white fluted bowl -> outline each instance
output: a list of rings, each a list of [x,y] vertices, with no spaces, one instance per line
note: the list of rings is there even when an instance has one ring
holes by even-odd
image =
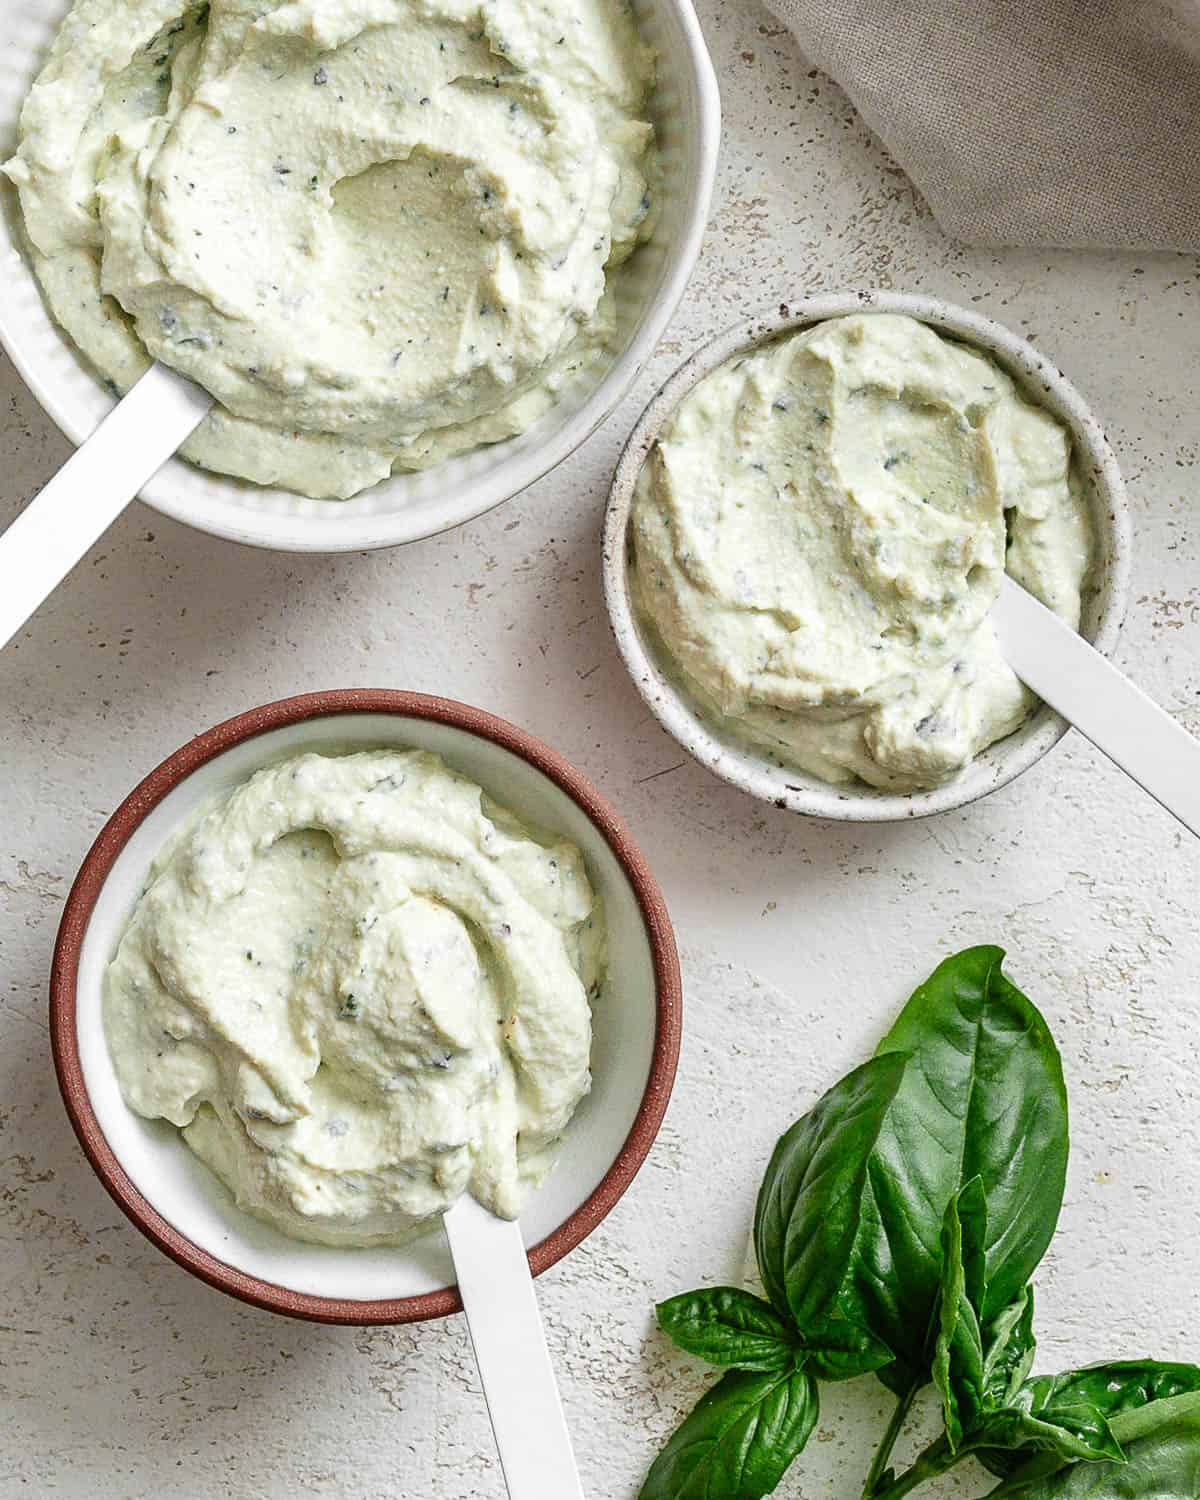
[[[626,393],[660,338],[682,295],[698,254],[710,207],[720,129],[720,103],[716,78],[690,0],[632,0],[643,34],[659,53],[659,75],[651,106],[663,167],[659,218],[654,236],[621,270],[623,291],[618,336],[608,365],[571,390],[533,427],[503,443],[482,447],[424,471],[396,475],[349,501],[316,501],[287,490],[249,485],[173,459],[143,490],[140,497],[154,508],[190,526],[247,544],[288,551],[351,551],[390,546],[437,534],[478,516],[524,489],[570,455],[603,421]],[[48,314],[21,245],[19,204],[13,187],[0,184],[0,341],[38,401],[75,444],[89,437],[114,403]],[[15,151],[19,111],[71,0],[3,0],[3,45],[0,49],[0,160]]]

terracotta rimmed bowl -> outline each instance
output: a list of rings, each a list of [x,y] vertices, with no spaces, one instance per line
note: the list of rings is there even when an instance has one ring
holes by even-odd
[[[177,826],[197,809],[262,766],[308,749],[334,753],[379,746],[431,749],[518,814],[579,844],[605,905],[610,931],[610,970],[594,1010],[593,1089],[571,1122],[557,1167],[521,1218],[532,1269],[538,1275],[578,1245],[596,1227],[630,1185],[657,1134],[672,1088],[680,1044],[682,1000],[676,947],[661,892],[622,821],[578,770],[532,736],[481,710],[449,700],[396,691],[362,689],[317,693],[257,707],[211,729],[177,751],[140,783],[110,819],[86,857],[68,898],[57,939],[51,981],[51,1032],[57,1074],[71,1121],[87,1156],[107,1190],[134,1224],[173,1260],[216,1288],[269,1310],[315,1321],[349,1324],[401,1323],[448,1315],[461,1307],[447,1249],[436,1233],[404,1249],[353,1250],[301,1244],[244,1214],[166,1122],[142,1120],[123,1104],[105,1042],[101,1016],[101,981],[154,857]]]
[[[603,562],[606,602],[618,648],[640,694],[656,717],[688,753],[731,784],[774,806],[829,819],[882,822],[926,816],[961,807],[1011,782],[1055,746],[1070,726],[1044,704],[1016,732],[986,749],[957,776],[937,788],[902,795],[878,790],[861,783],[832,785],[791,766],[781,766],[755,748],[722,732],[694,703],[639,620],[631,598],[629,521],[638,476],[661,431],[691,388],[720,365],[777,338],[834,317],[864,312],[905,314],[926,323],[948,337],[982,351],[1011,374],[1026,396],[1056,417],[1071,433],[1078,472],[1089,501],[1097,548],[1091,580],[1085,594],[1081,631],[1098,650],[1109,655],[1117,639],[1129,588],[1131,530],[1123,481],[1114,454],[1087,403],[1043,352],[993,320],[933,297],[867,290],[794,299],[722,334],[687,360],[654,398],[632,433],[616,471],[605,520]]]
[[[721,119],[719,86],[691,0],[632,0],[642,33],[659,55],[658,79],[648,109],[656,130],[662,167],[657,230],[622,269],[618,324],[611,355],[598,369],[561,391],[554,407],[528,430],[502,443],[481,447],[420,472],[398,473],[347,501],[309,499],[284,488],[252,486],[173,459],[142,489],[141,499],[170,517],[206,532],[251,545],[290,551],[352,551],[393,546],[437,534],[480,515],[522,491],[573,453],[619,404],[662,337],[694,269],[707,224],[717,164]],[[25,255],[16,192],[0,181],[0,340],[37,400],[68,438],[79,444],[94,431],[114,403],[48,315]],[[3,0],[3,45],[0,49],[0,161],[15,150],[19,109],[72,0]]]

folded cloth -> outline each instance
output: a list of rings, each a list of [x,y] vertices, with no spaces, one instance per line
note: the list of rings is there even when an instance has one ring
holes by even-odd
[[[1200,250],[1200,0],[765,0],[794,32],[807,58],[837,81],[923,194],[943,228],[958,239],[977,244]]]

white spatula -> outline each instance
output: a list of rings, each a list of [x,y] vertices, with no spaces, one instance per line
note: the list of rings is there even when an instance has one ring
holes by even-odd
[[[1079,635],[1012,579],[1006,576],[992,617],[1003,653],[1017,676],[1126,772],[1192,832],[1200,837],[1200,740],[1196,739]]]
[[[142,488],[187,439],[211,408],[212,398],[203,389],[160,364],[155,364],[0,537],[0,649],[4,646],[80,560]]]
[[[519,1226],[494,1216],[466,1194],[444,1214],[444,1224],[510,1500],[584,1500]]]

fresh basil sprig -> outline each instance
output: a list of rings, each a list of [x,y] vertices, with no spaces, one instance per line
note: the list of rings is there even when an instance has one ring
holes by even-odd
[[[1055,1231],[1062,1200],[1068,1152],[1068,1111],[1060,1059],[1042,1015],[1001,972],[1002,949],[977,946],[944,961],[912,997],[878,1050],[909,1053],[912,1060],[873,1153],[859,1234],[843,1304],[849,1318],[870,1329],[894,1351],[897,1359],[879,1375],[894,1393],[903,1397],[929,1380],[942,1271],[941,1234],[945,1206],[971,1178],[980,1177],[989,1215],[980,1316],[989,1320],[1021,1295]]]
[[[1147,1361],[1121,1361],[1055,1376],[1029,1376],[1035,1350],[1031,1277],[1053,1235],[1061,1205],[1068,1153],[1067,1101],[1058,1053],[1041,1014],[1001,972],[1002,950],[980,946],[947,959],[914,994],[871,1061],[846,1076],[779,1139],[755,1204],[754,1245],[765,1296],[725,1286],[684,1294],[659,1305],[658,1324],[680,1347],[728,1371],[679,1428],[649,1472],[640,1500],[758,1500],[772,1491],[808,1441],[819,1412],[817,1383],[875,1372],[898,1398],[897,1409],[865,1480],[862,1500],[898,1500],[971,1453],[1004,1481],[994,1494],[1040,1500],[1171,1500],[1200,1497],[1200,1368]],[[946,1430],[899,1476],[887,1462],[916,1392],[932,1379],[941,1398]]]

